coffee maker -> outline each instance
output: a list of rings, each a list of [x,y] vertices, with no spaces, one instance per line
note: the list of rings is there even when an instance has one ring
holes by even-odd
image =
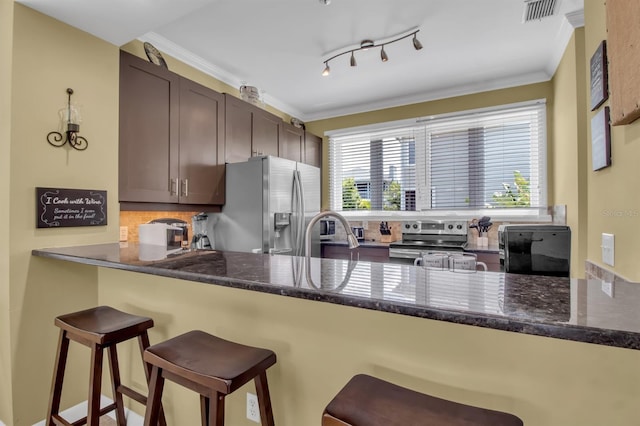
[[[191,244],[191,248],[194,249],[213,250],[215,246],[213,239],[213,232],[214,218],[212,214],[203,212],[192,216],[192,230],[193,232]]]

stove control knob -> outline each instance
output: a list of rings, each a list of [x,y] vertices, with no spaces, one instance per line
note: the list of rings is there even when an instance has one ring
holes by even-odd
[[[451,224],[449,224],[448,227],[448,229],[451,229],[449,230],[453,229],[453,225]]]
[[[460,224],[458,224],[457,227],[458,230],[461,230],[462,229],[462,225]]]
[[[418,228],[418,225],[417,224],[413,224],[413,228],[416,229]]]
[[[405,228],[408,229],[410,229],[411,225],[409,224],[405,224]]]

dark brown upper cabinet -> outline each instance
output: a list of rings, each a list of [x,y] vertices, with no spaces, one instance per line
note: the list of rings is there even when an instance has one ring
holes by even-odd
[[[121,50],[120,59],[120,111],[119,198],[121,202],[170,203],[201,205],[220,205],[224,203],[224,95]]]
[[[279,147],[280,157],[296,161],[304,161],[304,130],[282,121],[280,129],[280,142]]]
[[[279,131],[282,120],[278,117],[258,107],[226,93],[225,96],[225,132],[226,162],[231,163],[247,161],[250,156],[267,155],[278,156]]]
[[[322,138],[306,131],[304,133],[304,157],[302,161],[308,164],[321,168],[322,166]]]

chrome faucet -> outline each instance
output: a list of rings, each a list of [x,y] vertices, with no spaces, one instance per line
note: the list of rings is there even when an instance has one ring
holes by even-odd
[[[346,218],[334,211],[323,211],[311,218],[307,226],[305,233],[305,268],[307,280],[310,286],[316,289],[322,289],[322,287],[319,288],[313,281],[311,273],[311,231],[314,225],[321,219],[328,216],[332,216],[339,220],[346,232],[348,246],[349,250],[359,247],[359,243],[350,226]],[[346,274],[341,284],[335,288],[331,289],[331,291],[339,291],[348,284],[352,271],[356,268],[357,260],[350,259],[349,262]]]
[[[306,228],[305,235],[305,256],[310,258],[311,250],[311,231],[314,225],[321,219],[325,217],[332,216],[339,220],[346,232],[347,238],[348,248],[353,249],[359,247],[359,244],[356,237],[353,233],[349,224],[345,217],[334,211],[324,211],[317,214],[312,218],[310,220]]]

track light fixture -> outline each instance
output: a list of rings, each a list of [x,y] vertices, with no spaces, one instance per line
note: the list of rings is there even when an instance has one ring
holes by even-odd
[[[381,50],[381,58],[382,62],[386,62],[388,61],[388,57],[384,49],[384,45],[382,45]]]
[[[419,50],[423,48],[423,47],[420,41],[417,39],[416,34],[417,33],[414,33],[413,38],[413,45],[416,50]]]
[[[322,72],[322,76],[328,76],[330,72],[329,62],[334,59],[343,55],[351,54],[350,61],[350,66],[353,67],[357,66],[356,59],[354,53],[357,51],[366,50],[377,47],[381,47],[380,56],[382,62],[387,62],[389,58],[385,50],[385,45],[391,44],[409,37],[413,37],[412,42],[415,50],[419,50],[423,48],[422,44],[417,38],[417,34],[420,30],[418,29],[407,34],[387,42],[376,44],[371,40],[363,40],[358,48],[350,49],[335,55],[324,61],[325,67]]]

